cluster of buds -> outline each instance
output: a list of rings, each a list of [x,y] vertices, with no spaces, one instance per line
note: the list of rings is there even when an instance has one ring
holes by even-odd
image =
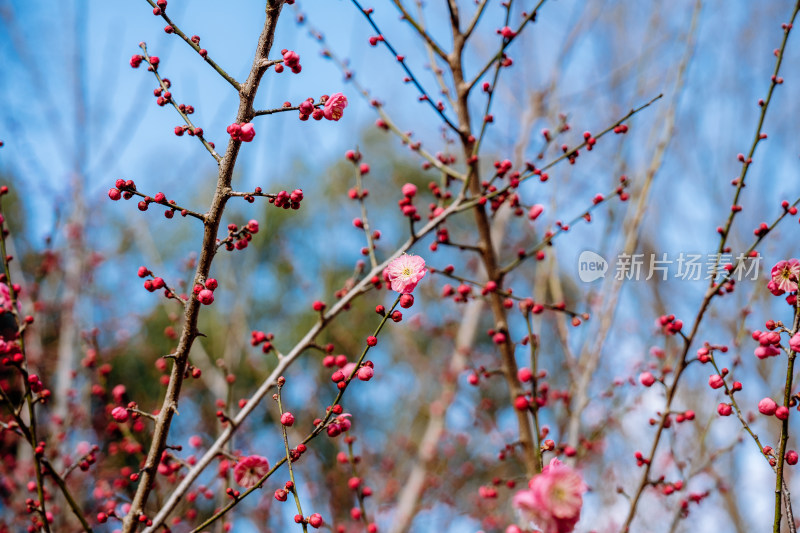
[[[673,335],[681,331],[684,323],[680,320],[676,320],[675,315],[672,314],[668,315],[664,315],[660,316],[658,320],[658,324],[662,329],[663,333],[667,335]]]
[[[51,394],[50,390],[44,387],[44,385],[38,375],[34,374],[29,374],[28,379],[28,384],[32,393],[40,395],[38,396],[39,402],[46,403]]]
[[[114,201],[117,201],[121,198],[128,200],[132,198],[136,189],[135,184],[133,180],[129,180],[117,179],[115,183],[115,188],[109,189],[108,194],[109,198]]]
[[[24,358],[19,345],[15,342],[7,342],[1,339],[0,340],[0,356],[3,366],[18,365],[23,362]]]
[[[158,16],[162,15],[165,11],[167,6],[167,0],[159,0],[157,1],[157,5],[153,10],[153,15]]]
[[[770,446],[764,446],[762,450],[763,455],[768,458],[770,465],[774,467],[777,463],[777,455],[774,449]],[[793,465],[797,464],[799,456],[797,452],[793,450],[789,450],[785,453],[784,457],[786,461],[789,465]]]
[[[144,288],[149,292],[154,292],[161,289],[164,289],[164,295],[168,298],[174,297],[172,291],[168,288],[164,279],[160,277],[155,277],[153,273],[142,265],[137,272],[138,277],[142,278],[151,277],[152,279],[145,280],[143,284]]]
[[[580,154],[579,149],[572,149],[571,151],[567,144],[562,144],[561,149],[563,153],[567,155],[568,162],[572,165],[574,165],[576,161]]]
[[[779,348],[781,340],[781,336],[779,332],[770,330],[766,331],[755,330],[752,334],[752,338],[757,341],[758,341],[759,345],[754,352],[758,359],[765,359],[773,356],[777,356],[780,352]]]
[[[348,413],[340,413],[334,420],[334,421],[327,426],[326,431],[329,437],[334,438],[343,433],[347,432],[351,427],[351,422],[349,418],[351,415]],[[337,406],[340,412],[342,407],[338,405],[333,407],[335,413]]]
[[[403,318],[402,312],[396,310],[392,312],[389,318],[396,323],[401,322]],[[409,308],[413,303],[413,295],[405,294],[400,297],[401,303],[405,301]],[[386,311],[385,306],[381,305],[377,305],[375,309],[376,313],[382,316],[386,316]],[[382,283],[377,283],[375,288],[379,289],[382,287]],[[406,299],[404,300],[405,295],[411,297],[410,300]],[[410,302],[410,306],[408,303],[406,302]],[[374,277],[373,280],[374,283]]]
[[[299,514],[296,514],[294,518],[295,523],[302,524],[308,524],[317,529],[323,525],[324,521],[319,513],[314,513],[307,518],[306,518]]]
[[[628,132],[628,126],[624,124],[619,124],[621,125],[615,126],[612,131],[616,134],[624,134]]]
[[[304,197],[302,189],[296,189],[289,193],[286,191],[280,191],[274,198],[270,197],[268,201],[278,207],[285,209],[292,209],[296,210],[300,208],[300,204]]]
[[[317,109],[314,103],[314,98],[310,97],[298,105],[299,111],[299,119],[302,121],[307,121],[311,116],[316,120],[321,120],[324,115],[323,109]]]
[[[157,277],[155,277],[151,280],[145,280],[144,285],[145,289],[151,292],[158,289],[163,288],[165,285],[163,278]],[[153,274],[150,270],[143,266],[140,266],[138,270],[137,274],[139,278],[144,278],[148,276],[153,276]]]
[[[637,462],[637,467],[641,467],[647,464],[650,464],[650,460],[644,457],[641,451],[636,451],[634,455],[635,458]]]
[[[789,416],[789,409],[785,406],[779,406],[773,399],[766,397],[758,402],[758,409],[760,413],[769,416],[774,416],[780,420],[786,420]]]
[[[496,211],[503,205],[507,203],[513,210],[514,215],[519,217],[523,216],[525,212],[520,205],[519,194],[507,191],[496,195],[491,198],[490,205],[492,211]],[[486,182],[484,182],[485,194],[492,194],[497,191],[497,187]],[[487,202],[485,196],[479,199],[480,204],[483,205]]]
[[[307,446],[303,443],[299,443],[296,447],[289,450],[289,457],[291,462],[294,463],[298,461],[301,457],[307,450]],[[289,414],[291,417],[291,413],[284,413],[284,415]],[[289,424],[283,424],[286,425],[291,425]],[[283,416],[281,420],[283,421]]]
[[[214,300],[213,292],[218,286],[218,281],[214,278],[209,278],[202,284],[196,284],[193,289],[193,292],[199,302],[204,305],[210,305]]]
[[[356,367],[356,363],[348,363],[341,356],[334,359],[337,366],[344,361],[345,364],[341,365],[339,369],[333,372],[331,379],[336,384],[339,389],[344,389],[347,385],[346,381],[350,376]],[[355,376],[362,381],[370,381],[374,375],[374,366],[373,362],[368,360],[361,365],[356,372]],[[372,347],[378,342],[375,340],[375,344],[371,344],[371,339],[375,339],[375,337],[368,337],[368,343]]]
[[[352,150],[346,150],[345,155],[346,159],[351,162],[355,165],[360,161],[362,157],[362,153]],[[370,168],[369,164],[365,163],[358,164],[358,169],[359,173],[363,176],[370,172]],[[352,199],[356,199],[358,195],[354,195],[351,191],[350,196]],[[369,194],[367,193],[363,195],[365,197]]]
[[[398,201],[398,205],[404,215],[414,221],[419,221],[421,218],[412,202],[417,192],[417,187],[413,184],[407,183],[402,186],[401,192],[402,192],[404,198]]]
[[[227,127],[227,131],[233,140],[244,142],[251,142],[256,134],[254,127],[251,123],[233,123]]]
[[[535,303],[532,298],[525,298],[519,302],[519,307],[520,311],[524,314],[532,313],[533,314],[540,314],[545,310],[544,305]]]
[[[441,152],[436,152],[435,156],[438,161],[445,165],[450,165],[454,164],[457,160],[455,156],[449,154],[445,154]],[[431,162],[425,160],[422,164],[422,170],[428,170],[433,166]],[[384,127],[379,124],[378,123],[379,127]],[[388,126],[385,126],[385,129],[388,129]],[[437,185],[435,183],[431,182],[433,185]]]
[[[111,410],[111,415],[114,420],[119,423],[123,423],[127,421],[130,417],[127,407],[118,406]]]
[[[205,59],[206,58],[208,54],[207,50],[202,48],[198,48],[198,54]],[[193,43],[199,47],[200,37],[197,35],[193,35],[190,40]],[[164,31],[167,31],[166,27]],[[171,32],[166,32],[169,33]]]
[[[202,128],[192,128],[186,124],[181,126],[177,126],[173,129],[176,136],[183,136],[184,133],[186,133],[190,136],[195,136],[202,137],[204,132]]]
[[[277,64],[275,67],[275,72],[280,73],[284,71],[284,66],[290,68],[293,73],[297,74],[301,72],[302,66],[300,65],[299,56],[296,52],[285,49],[280,51],[283,57],[283,64]]]
[[[272,350],[273,346],[271,341],[274,340],[274,333],[265,333],[261,331],[251,331],[251,346],[255,346],[262,345],[262,353],[268,353]]]
[[[496,170],[496,175],[500,178],[504,177],[513,166],[512,162],[507,159],[502,161],[494,161],[494,167]],[[520,174],[516,173],[517,177]]]
[[[587,146],[587,151],[592,151],[593,147],[596,143],[597,142],[596,138],[592,136],[593,135],[589,132],[587,131],[583,133],[583,137],[585,142]]]
[[[540,169],[535,167],[535,165],[527,161],[526,166],[527,171],[532,172],[534,175],[539,177],[540,182],[547,182],[549,179],[549,174],[548,174]]]
[[[505,39],[513,39],[517,34],[517,33],[513,31],[510,27],[506,26],[503,27],[503,28],[496,30],[496,33],[500,35]]]
[[[703,364],[707,363],[710,361],[714,351],[717,350],[723,353],[727,353],[728,347],[723,345],[721,346],[712,346],[706,342],[703,347],[698,349],[697,352],[698,361]]]
[[[131,58],[129,62],[130,66],[133,68],[138,68],[141,64],[144,58],[140,55],[138,54],[134,54]]]
[[[472,287],[465,283],[461,283],[457,288],[453,288],[453,286],[449,284],[445,284],[442,291],[442,297],[449,297],[455,295],[453,299],[455,303],[466,303],[468,300],[472,293]]]
[[[254,234],[258,233],[259,229],[259,223],[255,220],[250,220],[246,225],[240,228],[235,224],[230,224],[227,226],[228,232],[227,238],[223,241],[217,241],[218,246],[224,243],[226,250],[230,251],[237,250],[241,250],[247,247],[249,242]]]
[[[176,461],[168,450],[164,450],[161,455],[160,461],[158,467],[158,472],[160,475],[169,476],[179,471],[183,468],[182,462]]]
[[[158,106],[162,107],[171,102],[172,100],[172,95],[169,89],[171,86],[171,81],[167,78],[162,78],[162,85],[154,89],[153,94],[156,99],[156,102]],[[194,108],[190,106],[189,107],[192,113],[194,112]],[[186,107],[184,104],[184,110]],[[151,61],[153,58],[151,56]]]

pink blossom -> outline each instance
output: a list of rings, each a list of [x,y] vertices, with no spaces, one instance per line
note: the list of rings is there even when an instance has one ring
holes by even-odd
[[[798,290],[798,280],[800,277],[800,263],[797,259],[781,260],[771,269],[771,280],[767,288],[776,296],[782,295],[785,292],[792,292]]]
[[[580,518],[582,503],[582,495],[587,489],[579,473],[554,457],[549,464],[543,468],[542,473],[535,476],[529,481],[529,489],[518,492],[514,495],[512,503],[522,514],[523,518],[532,522],[544,533],[568,533],[572,532]]]
[[[789,343],[790,349],[796,352],[800,352],[800,333],[796,333],[790,338]]]
[[[414,299],[413,295],[409,294],[403,294],[400,299],[399,303],[402,308],[407,309],[413,306],[414,300]]]
[[[11,298],[10,291],[6,283],[0,283],[0,309],[5,312],[11,312],[13,308]]]
[[[227,127],[227,131],[234,140],[239,140],[243,142],[248,142],[252,141],[256,133],[252,123],[245,123],[241,124],[237,123],[233,123]]]
[[[762,399],[758,404],[758,409],[760,413],[768,416],[772,416],[776,411],[778,406],[775,401],[768,397]]]
[[[417,191],[417,187],[413,184],[411,183],[407,183],[403,185],[401,190],[402,194],[406,197],[411,198],[416,195]]]
[[[780,352],[780,350],[771,345],[761,346],[757,347],[754,352],[756,356],[760,359],[764,359],[769,357],[778,355]]]
[[[127,409],[123,407],[116,407],[112,410],[111,414],[115,421],[120,422],[125,422],[129,417]]]
[[[267,459],[261,456],[253,455],[240,459],[234,467],[234,478],[236,482],[243,487],[250,488],[256,485],[259,481],[269,470],[269,464]]]
[[[531,220],[535,220],[541,215],[544,210],[544,206],[541,204],[536,204],[531,207],[529,211],[528,215]]]
[[[384,271],[384,278],[391,283],[392,290],[402,294],[410,294],[414,289],[419,281],[424,277],[427,272],[424,259],[418,256],[404,254],[399,257],[391,261]]]
[[[773,295],[778,296],[782,295],[785,291],[780,290],[777,285],[774,281],[770,280],[768,283],[767,287],[768,289]]]
[[[291,426],[295,423],[295,419],[294,415],[290,412],[286,412],[281,415],[281,416],[280,420],[282,425],[287,426]]]
[[[323,112],[325,118],[329,120],[337,121],[342,117],[344,108],[347,107],[348,103],[347,99],[341,92],[332,94],[325,102]]]
[[[313,527],[318,529],[319,528],[323,525],[324,521],[322,517],[319,513],[315,513],[311,515],[310,515],[308,519],[308,523]]]
[[[89,442],[85,441],[80,441],[76,446],[75,451],[77,455],[82,456],[87,454],[93,450],[93,446]]]
[[[664,358],[666,354],[665,350],[659,347],[654,346],[650,348],[649,353],[655,357],[660,359]]]
[[[354,362],[348,362],[343,368],[342,366],[341,372],[344,374],[345,378],[349,378],[350,376],[356,368],[356,363]]]
[[[286,51],[283,55],[283,59],[286,66],[290,68],[295,67],[299,65],[299,56],[296,52],[292,51]]]
[[[498,33],[502,35],[505,39],[511,39],[516,36],[516,32],[513,31],[510,27],[506,26],[505,26],[499,30],[498,29]]]
[[[198,301],[204,305],[210,305],[214,300],[213,292],[208,289],[203,289],[199,291],[197,297]]]
[[[118,403],[122,403],[122,402],[126,393],[126,387],[121,384],[117,384],[112,390],[112,394],[114,401]]]
[[[241,125],[240,132],[240,137],[243,142],[251,142],[256,134],[254,127],[251,123],[246,123]]]
[[[301,115],[305,115],[307,116],[312,114],[314,110],[314,105],[313,100],[307,99],[299,104],[299,110]]]

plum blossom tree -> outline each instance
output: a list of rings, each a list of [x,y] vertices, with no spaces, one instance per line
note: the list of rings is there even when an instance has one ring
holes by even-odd
[[[800,344],[799,264],[795,242],[779,233],[797,216],[798,188],[765,180],[772,170],[762,153],[781,161],[797,134],[783,77],[800,59],[789,41],[800,4],[735,8],[759,34],[748,51],[771,56],[770,62],[741,60],[760,94],[734,93],[754,105],[730,127],[736,138],[726,143],[706,131],[729,93],[701,77],[693,66],[709,47],[702,1],[677,9],[656,5],[643,25],[640,4],[617,0],[605,11],[591,3],[529,1],[388,2],[370,7],[359,1],[265,0],[263,12],[239,6],[260,24],[251,56],[239,67],[214,34],[214,12],[206,12],[209,36],[191,34],[193,5],[176,0],[144,0],[159,33],[120,58],[149,89],[135,94],[134,116],[146,103],[178,125],[149,124],[167,147],[191,145],[190,164],[209,169],[187,180],[174,160],[157,165],[180,180],[151,180],[140,167],[102,173],[102,195],[74,190],[75,212],[65,228],[68,238],[39,249],[24,243],[24,181],[1,189],[0,323],[3,527],[10,531],[265,531],[269,530],[542,532],[607,531],[751,530],[796,531],[793,507],[797,396],[794,363]],[[230,106],[218,121],[188,97],[194,93],[184,65],[214,81],[197,86]],[[252,157],[266,157],[271,171],[283,154],[297,155],[294,169],[256,183]],[[119,260],[104,271],[93,244],[149,238],[151,243],[114,251]],[[700,168],[710,166],[735,176],[732,180],[697,180]],[[668,280],[667,251],[676,251],[681,280]],[[167,52],[174,41],[190,54],[183,62]],[[688,161],[699,145],[713,140],[700,162]],[[93,242],[88,228],[94,218],[105,220]],[[23,153],[15,137],[0,155]],[[359,17],[343,35],[340,15]],[[538,62],[530,55],[535,43],[548,51]],[[693,247],[706,253],[702,261],[686,259]],[[319,154],[338,141],[330,162]],[[691,266],[707,268],[704,276],[688,276]],[[130,318],[141,297],[147,311]],[[360,44],[347,55],[345,36]],[[772,271],[758,275],[761,258]]]

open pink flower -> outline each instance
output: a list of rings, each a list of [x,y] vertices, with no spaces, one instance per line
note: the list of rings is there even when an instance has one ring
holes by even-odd
[[[347,99],[340,91],[330,96],[325,102],[323,111],[324,117],[328,120],[338,121],[342,117],[344,108],[347,107],[348,103]]]
[[[797,291],[798,287],[798,279],[800,279],[800,263],[797,259],[781,260],[771,269],[771,280],[768,286],[769,290],[776,296],[782,295],[785,292],[790,292]]]
[[[532,522],[544,533],[568,533],[572,532],[580,518],[582,503],[582,495],[587,489],[580,474],[569,466],[554,458],[541,472],[530,480],[528,489],[516,493],[513,498],[512,503],[522,514],[523,518]]]
[[[234,479],[239,485],[246,488],[250,488],[256,485],[261,478],[269,471],[269,464],[267,459],[261,456],[253,455],[240,459],[234,467]]]
[[[384,271],[384,277],[391,285],[392,290],[402,294],[410,294],[414,289],[419,281],[424,277],[427,272],[424,259],[418,256],[404,254],[399,257],[391,261]]]

